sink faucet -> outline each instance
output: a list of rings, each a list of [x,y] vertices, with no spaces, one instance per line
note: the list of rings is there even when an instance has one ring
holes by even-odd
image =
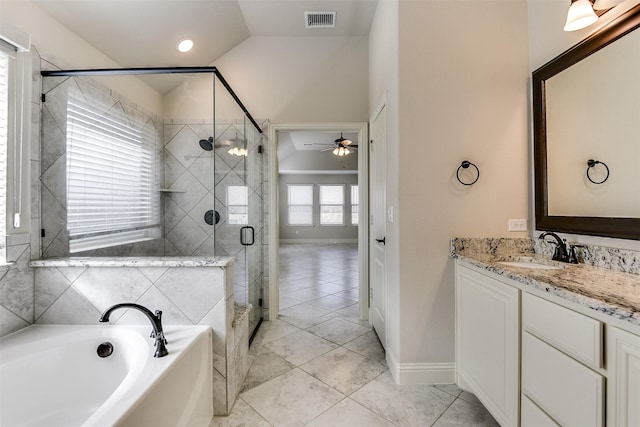
[[[164,336],[161,320],[162,312],[161,310],[156,310],[155,314],[145,307],[141,305],[133,303],[121,303],[112,306],[105,311],[100,318],[98,322],[108,322],[112,312],[118,309],[125,308],[130,308],[135,309],[145,314],[152,323],[153,329],[150,337],[155,338],[155,344],[156,349],[154,357],[163,357],[169,354],[166,345],[167,342]]]
[[[571,246],[568,250],[566,240],[562,240],[556,233],[548,231],[543,233],[538,237],[543,240],[546,236],[550,236],[554,238],[556,242],[553,242],[556,246],[552,260],[576,264],[578,263],[577,258],[574,247]]]

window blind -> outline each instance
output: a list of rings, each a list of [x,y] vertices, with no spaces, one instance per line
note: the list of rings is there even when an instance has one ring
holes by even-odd
[[[235,225],[244,225],[248,224],[248,186],[227,186],[227,193],[228,223]]]
[[[359,204],[359,191],[357,185],[351,185],[351,225],[358,226]]]
[[[344,185],[320,185],[320,225],[344,225]]]
[[[155,130],[140,120],[124,114],[122,110],[111,108],[84,95],[78,89],[70,89],[67,108],[67,225],[70,241],[70,253],[160,238],[160,199],[159,186],[155,178]]]
[[[10,133],[9,128],[10,123],[9,118],[10,100],[9,93],[10,65],[14,56],[10,49],[0,43],[0,235],[4,236],[7,232],[6,224],[7,216],[7,161],[9,138]]]
[[[288,187],[288,225],[313,225],[313,185],[289,184]]]

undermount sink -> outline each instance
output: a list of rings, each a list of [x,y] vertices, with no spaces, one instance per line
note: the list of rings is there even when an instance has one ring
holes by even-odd
[[[502,261],[497,263],[500,264],[515,267],[534,269],[545,270],[556,270],[565,268],[565,266],[559,265],[555,265],[542,263],[537,260],[533,258],[526,257],[522,257],[517,260],[509,261]]]

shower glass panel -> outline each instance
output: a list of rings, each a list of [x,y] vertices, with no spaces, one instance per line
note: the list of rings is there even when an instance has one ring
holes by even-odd
[[[72,71],[65,75],[42,75],[41,178],[42,257],[93,256],[235,256],[233,278],[236,303],[254,305],[250,317],[250,333],[258,326],[262,316],[262,300],[264,224],[263,192],[265,159],[262,154],[262,135],[214,68],[209,67],[193,72],[170,70],[161,73],[157,69],[139,70],[96,70]]]
[[[262,286],[264,265],[263,254],[263,227],[264,223],[263,204],[263,163],[262,136],[248,118],[218,81],[216,85],[215,108],[216,112],[215,135],[215,192],[216,196],[215,205],[220,218],[215,230],[215,255],[227,255],[236,257],[233,270],[233,279],[235,302],[242,304],[249,304],[253,306],[249,319],[249,331],[254,332],[262,318],[263,293]]]

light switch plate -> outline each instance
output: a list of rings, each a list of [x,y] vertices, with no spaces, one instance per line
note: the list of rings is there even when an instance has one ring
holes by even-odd
[[[525,219],[509,219],[508,222],[508,231],[513,232],[527,231],[527,220]]]

